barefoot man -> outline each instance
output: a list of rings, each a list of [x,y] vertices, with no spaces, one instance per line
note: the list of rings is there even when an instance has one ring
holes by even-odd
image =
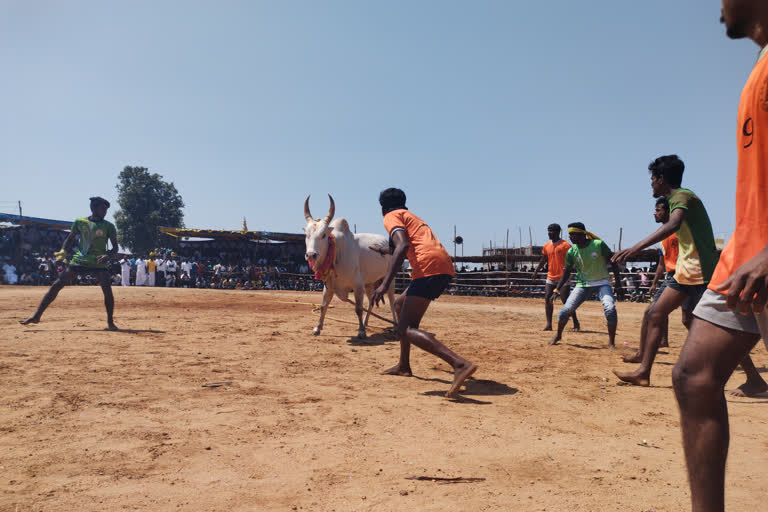
[[[558,327],[556,335],[550,340],[549,344],[554,345],[562,339],[562,333],[569,317],[574,314],[577,308],[596,292],[603,306],[609,335],[609,346],[610,350],[615,350],[615,337],[617,326],[617,313],[615,307],[615,300],[607,267],[611,265],[615,280],[616,294],[623,295],[620,275],[618,267],[611,263],[612,252],[608,246],[595,235],[587,231],[584,224],[580,222],[568,224],[569,237],[573,245],[567,252],[565,262],[566,266],[556,288],[557,294],[565,286],[573,270],[577,271],[578,283],[558,315]]]
[[[658,299],[649,307],[646,335],[641,344],[642,359],[638,368],[631,372],[613,372],[621,380],[638,386],[649,386],[652,365],[659,348],[666,320],[670,313],[687,301],[697,303],[709,282],[718,259],[712,228],[707,212],[701,200],[690,190],[681,187],[685,165],[677,155],[660,156],[648,165],[651,176],[651,185],[653,196],[667,198],[670,212],[668,219],[658,230],[630,248],[616,253],[611,261],[623,263],[647,247],[663,240],[675,233],[678,239],[678,257],[673,278],[669,281]]]
[[[673,279],[678,255],[678,240],[674,233],[661,241],[661,249],[656,272],[649,291],[652,296],[651,305],[657,302],[664,290]],[[631,356],[624,356],[623,361],[627,363],[641,363],[645,347],[644,341],[647,335],[647,327],[649,319],[650,305],[644,313],[641,329],[639,347],[636,353]],[[654,218],[657,223],[663,224],[669,221],[669,203],[665,197],[659,197],[656,202],[654,213]],[[692,311],[696,304],[689,300],[682,304],[683,318],[683,323],[688,329],[692,318]],[[660,347],[668,347],[668,317],[663,322]]]
[[[379,199],[386,229],[394,246],[393,256],[383,282],[373,293],[371,300],[377,305],[382,300],[407,256],[412,269],[412,280],[408,288],[394,303],[398,318],[397,332],[400,342],[400,358],[397,365],[383,373],[389,375],[412,376],[410,361],[410,344],[414,345],[442,359],[454,368],[454,380],[445,397],[452,397],[458,392],[463,382],[477,370],[478,366],[456,354],[438,341],[434,335],[419,329],[420,322],[431,301],[437,299],[447,287],[455,272],[451,258],[427,224],[406,208],[406,195],[401,189],[389,188],[381,192]]]
[[[766,85],[768,78],[768,3],[763,0],[725,0],[721,20],[726,24],[728,38],[749,38],[763,48],[742,92],[738,112],[737,137],[737,165],[735,230],[723,251],[708,288],[694,311],[694,317],[688,337],[673,372],[673,385],[680,410],[682,434],[694,512],[721,512],[725,510],[724,497],[725,472],[730,433],[724,387],[734,370],[760,339],[768,337],[768,225],[765,208],[768,203],[768,112],[766,105]]]
[[[545,305],[546,325],[543,331],[551,331],[554,305],[554,290],[563,272],[566,254],[571,247],[570,243],[561,239],[561,228],[559,224],[553,223],[547,227],[549,241],[543,246],[541,259],[530,280],[535,284],[538,272],[543,268],[544,264],[548,264],[547,276],[545,286]],[[563,287],[560,294],[561,299],[564,304],[569,297],[571,288],[569,280]],[[572,318],[575,332],[581,329],[575,311]]]
[[[43,298],[34,315],[19,323],[26,325],[39,322],[44,311],[54,300],[62,288],[71,282],[72,278],[78,274],[91,274],[95,276],[102,290],[106,307],[108,330],[118,330],[113,321],[114,300],[108,266],[110,261],[115,259],[118,248],[116,227],[104,219],[110,204],[107,200],[100,197],[91,197],[90,202],[91,216],[75,220],[61,250],[56,255],[58,260],[64,260],[71,248],[75,239],[79,237],[78,250],[73,256],[67,268],[62,272]],[[111,242],[112,248],[107,252],[107,241]]]

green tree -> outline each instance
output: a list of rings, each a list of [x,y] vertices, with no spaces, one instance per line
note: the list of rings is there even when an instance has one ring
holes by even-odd
[[[154,248],[159,246],[158,242],[160,235],[159,226],[183,228],[183,211],[184,203],[174,184],[164,181],[158,173],[150,174],[147,168],[126,166],[119,175],[117,185],[119,210],[114,213],[118,234],[118,240],[120,245],[136,253],[147,253]]]

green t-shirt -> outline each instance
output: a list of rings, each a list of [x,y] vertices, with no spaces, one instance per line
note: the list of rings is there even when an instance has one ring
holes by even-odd
[[[107,243],[110,238],[116,237],[116,229],[114,225],[106,220],[98,221],[92,221],[87,218],[78,218],[73,223],[71,231],[79,235],[78,250],[74,255],[70,263],[74,265],[105,269],[108,268],[108,264],[98,264],[96,260],[107,253]]]
[[[601,239],[592,239],[584,248],[580,248],[574,243],[566,254],[566,265],[572,267],[577,273],[578,286],[582,287],[597,286],[603,284],[610,284],[610,277],[608,269],[608,265],[612,252],[608,246]]]
[[[675,274],[675,279],[678,283],[686,285],[708,284],[719,259],[714,239],[711,223],[703,203],[691,190],[679,188],[668,198],[670,213],[679,208],[686,210],[685,219],[676,234],[678,239],[679,250]]]

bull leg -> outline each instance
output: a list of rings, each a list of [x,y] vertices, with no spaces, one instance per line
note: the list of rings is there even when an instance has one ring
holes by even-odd
[[[394,326],[396,327],[398,324],[398,317],[395,306],[395,285],[394,280],[391,285],[387,292],[389,300],[391,310],[393,317]]]
[[[334,293],[332,289],[326,284],[323,290],[323,293],[321,309],[319,320],[317,326],[313,330],[313,335],[317,336],[321,333],[323,326],[325,316],[328,306],[332,299]]]
[[[367,284],[365,287],[365,294],[368,299],[368,308],[366,311],[366,315],[363,324],[367,329],[368,322],[373,305],[371,300],[374,289],[375,289],[373,284]]]
[[[358,339],[366,339],[366,331],[363,319],[364,300],[365,292],[364,285],[360,285],[354,290],[355,302],[355,311],[358,317],[359,324],[358,335]]]

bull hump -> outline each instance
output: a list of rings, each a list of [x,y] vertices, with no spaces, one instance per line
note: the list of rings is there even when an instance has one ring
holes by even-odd
[[[331,222],[334,229],[345,232],[350,232],[350,230],[348,222],[343,218],[338,218]]]

